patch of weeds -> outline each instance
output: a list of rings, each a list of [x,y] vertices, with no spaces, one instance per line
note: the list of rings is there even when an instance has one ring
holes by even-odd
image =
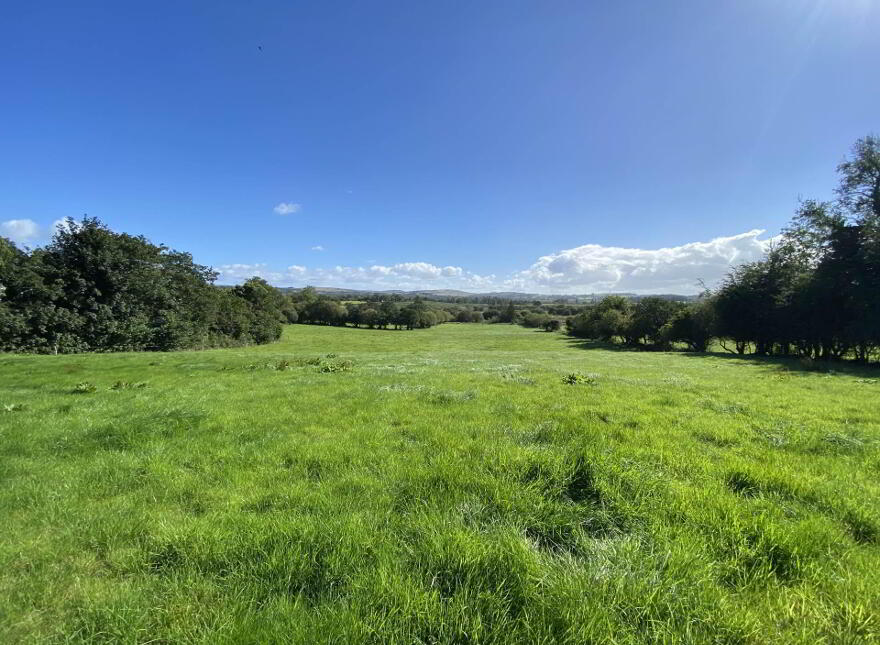
[[[427,389],[424,385],[412,385],[401,383],[396,383],[378,387],[379,391],[396,392],[421,392]]]
[[[3,412],[9,413],[16,412],[22,412],[27,410],[27,407],[23,404],[17,403],[12,404],[3,404],[2,407]]]
[[[115,383],[109,388],[110,390],[117,391],[137,389],[142,389],[147,387],[149,385],[145,382],[129,382],[120,380]]]
[[[329,353],[325,355],[325,359],[326,358],[330,359],[337,358],[338,355],[335,353]]]
[[[503,369],[501,372],[502,379],[508,382],[526,385],[535,385],[538,383],[535,379],[518,374],[517,371]]]
[[[353,362],[349,360],[344,360],[342,361],[338,361],[322,363],[320,366],[320,372],[324,373],[353,372]]]
[[[71,391],[71,393],[76,394],[84,394],[93,393],[97,391],[97,386],[92,383],[84,381],[77,384],[74,387]]]
[[[291,369],[291,364],[289,360],[280,360],[272,366],[272,369],[276,371],[286,371]]]
[[[595,375],[578,373],[570,373],[562,377],[562,383],[570,385],[582,385],[594,386],[598,385],[598,381]]]

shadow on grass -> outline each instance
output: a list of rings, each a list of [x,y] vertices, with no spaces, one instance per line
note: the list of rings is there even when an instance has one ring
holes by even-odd
[[[799,357],[785,356],[766,356],[751,354],[739,354],[721,351],[691,352],[679,349],[661,351],[649,348],[629,346],[614,343],[563,336],[562,338],[569,347],[585,350],[603,350],[619,352],[632,352],[667,353],[693,359],[715,358],[756,365],[784,373],[819,374],[842,374],[855,377],[876,379],[880,377],[880,362],[867,365],[856,363],[852,361],[813,361],[808,363]]]

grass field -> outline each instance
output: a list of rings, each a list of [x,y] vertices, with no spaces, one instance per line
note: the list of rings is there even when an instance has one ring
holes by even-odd
[[[587,643],[856,643],[880,640],[880,372],[803,372],[793,363],[722,356],[631,352],[586,346],[563,336],[506,325],[444,325],[413,333],[290,325],[279,343],[255,348],[160,354],[0,356],[0,642]]]

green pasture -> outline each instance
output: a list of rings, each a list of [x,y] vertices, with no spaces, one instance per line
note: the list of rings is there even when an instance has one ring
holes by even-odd
[[[880,371],[837,366],[823,372],[803,371],[797,361],[620,350],[510,325],[447,324],[411,332],[294,325],[273,345],[198,352],[46,356],[0,355],[0,643],[246,643],[871,643],[880,638]]]

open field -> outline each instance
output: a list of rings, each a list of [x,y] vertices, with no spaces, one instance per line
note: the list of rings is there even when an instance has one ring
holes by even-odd
[[[447,324],[414,333],[289,325],[280,343],[252,348],[198,352],[52,356],[0,356],[0,642],[206,642],[397,643],[876,642],[880,637],[880,375],[875,371],[802,372],[794,362],[597,349],[563,336],[507,325]]]

